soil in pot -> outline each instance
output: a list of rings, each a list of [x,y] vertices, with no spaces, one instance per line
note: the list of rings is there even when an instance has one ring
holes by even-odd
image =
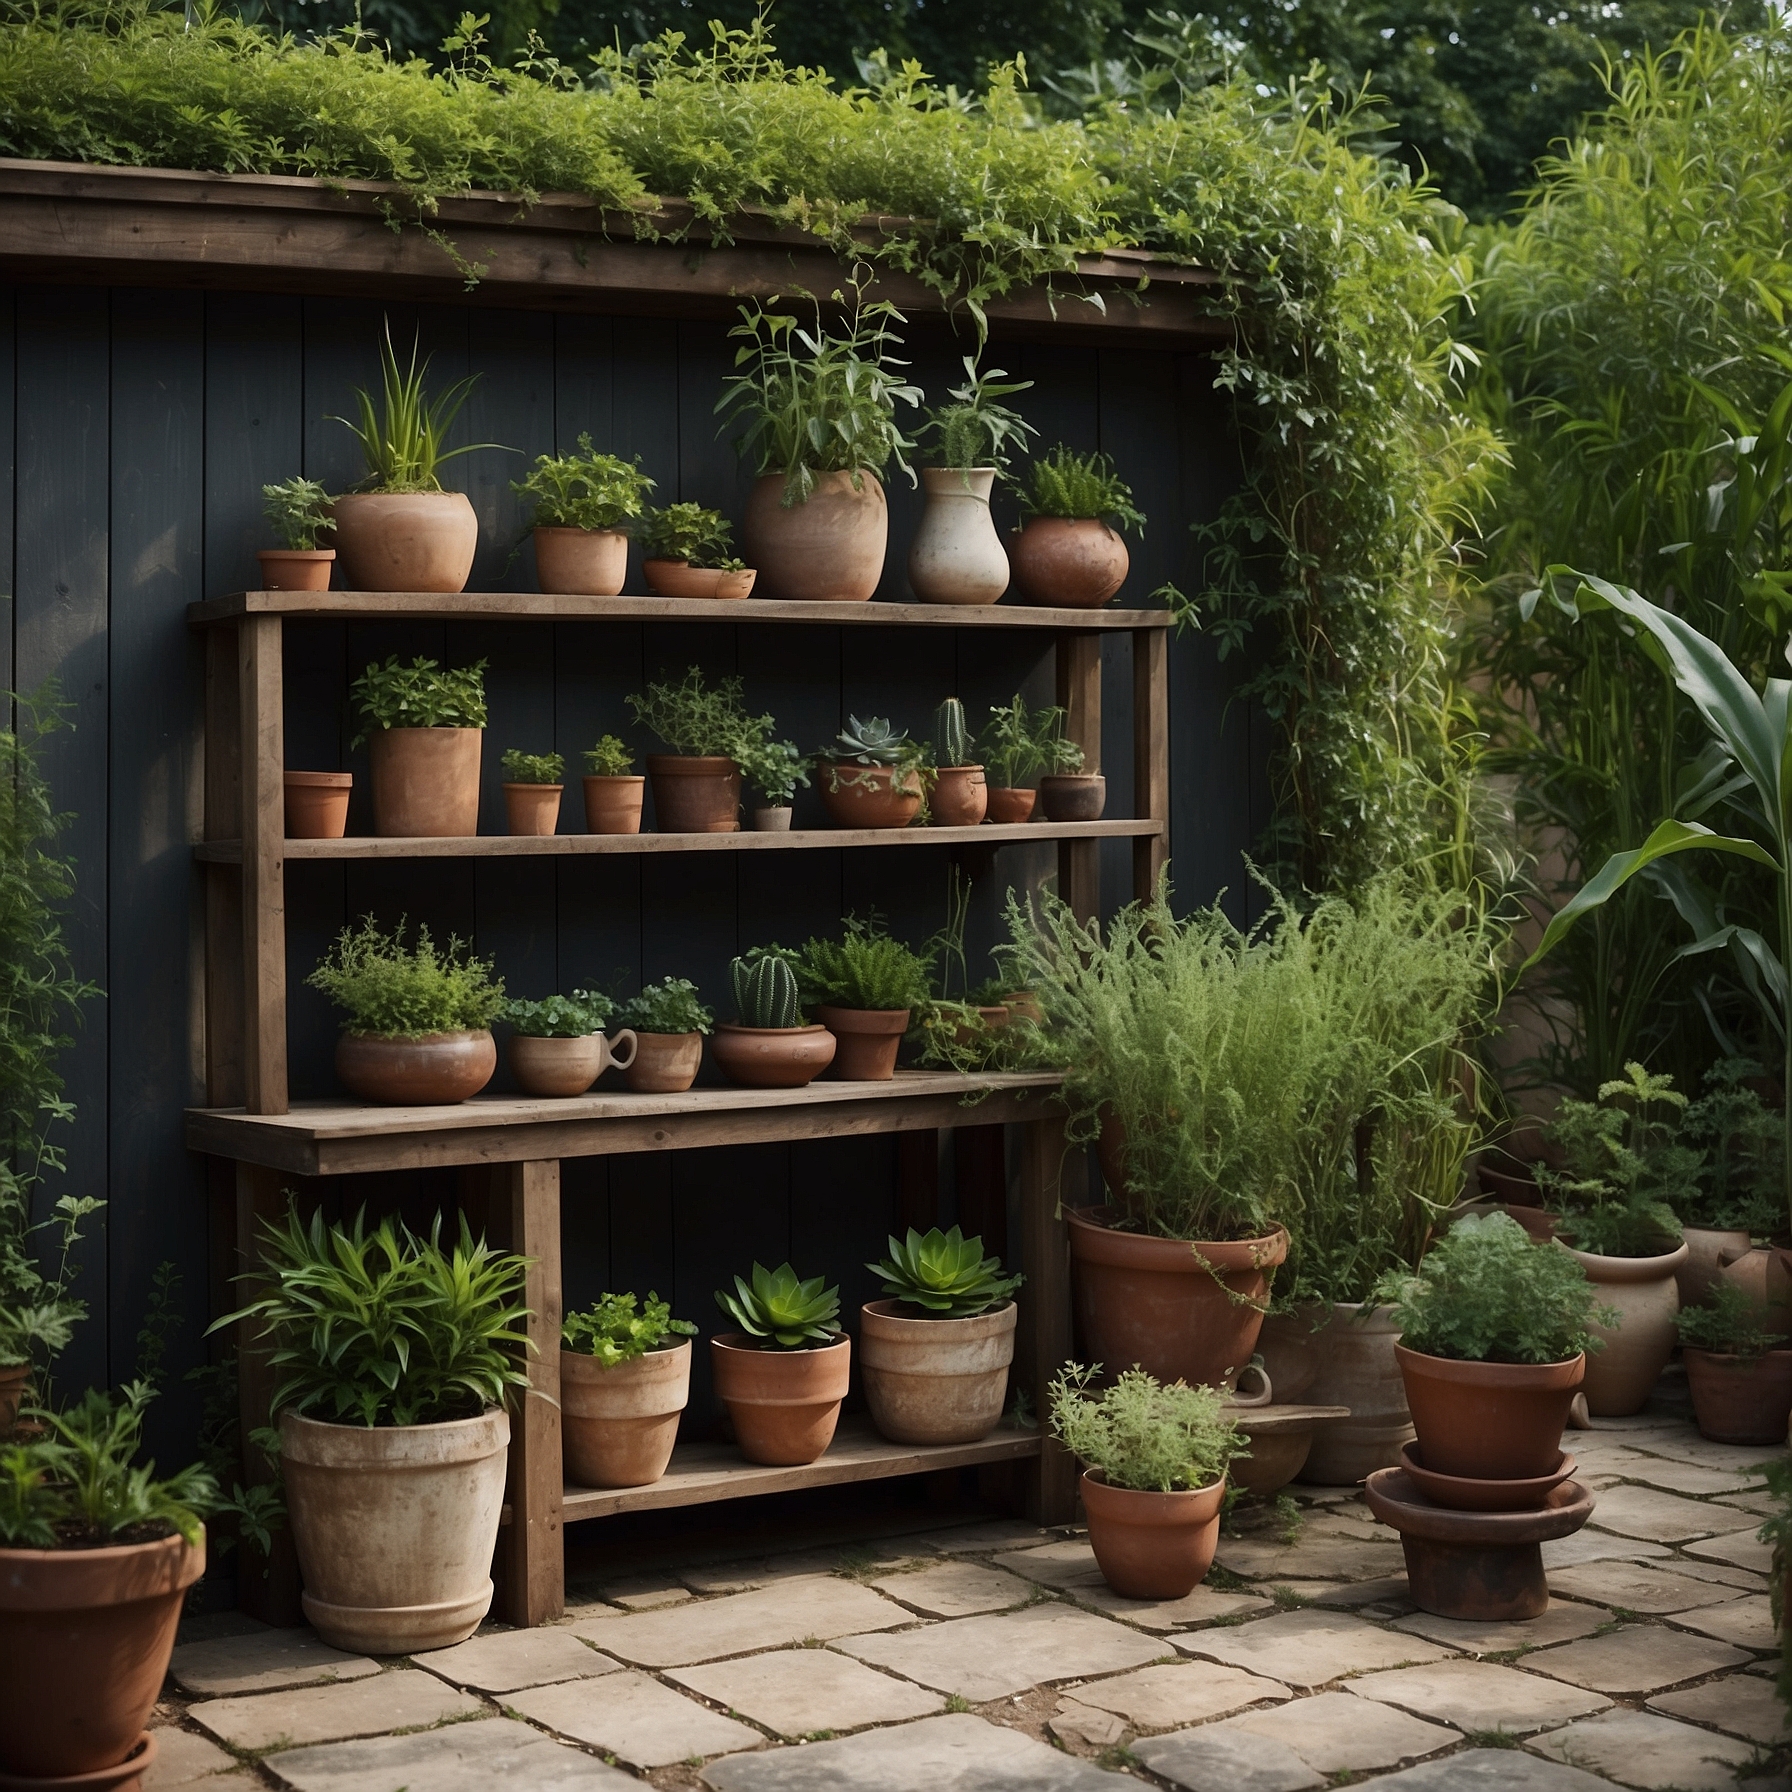
[[[898,1052],[911,1018],[911,1010],[890,1011],[860,1010],[821,1005],[815,1011],[817,1019],[835,1036],[836,1048],[831,1069],[834,1079],[850,1081],[887,1081],[893,1079]]]
[[[1030,822],[1038,796],[1037,789],[1021,789],[991,786],[987,791],[986,819],[993,824],[1010,825]]]
[[[619,835],[640,834],[646,782],[645,775],[587,776],[582,779],[587,830],[591,834]]]
[[[790,805],[776,805],[767,807],[757,807],[750,810],[751,827],[754,832],[786,833],[791,831],[794,811]]]
[[[1019,1310],[1012,1301],[987,1313],[959,1319],[916,1317],[917,1310],[898,1300],[880,1300],[861,1307],[860,1378],[872,1419],[880,1434],[894,1442],[921,1445],[973,1443],[989,1434],[1002,1418]]]
[[[789,601],[868,601],[882,578],[888,538],[888,512],[883,488],[874,474],[844,472],[816,473],[811,496],[803,504],[784,506],[784,473],[770,473],[758,478],[750,495],[743,520],[744,557],[758,570],[761,595]]]
[[[663,1477],[677,1437],[680,1415],[688,1402],[692,1344],[687,1338],[670,1347],[653,1349],[626,1362],[607,1368],[589,1354],[562,1350],[560,1388],[563,1459],[567,1481],[585,1487],[628,1487],[648,1485]]]
[[[1143,1600],[1173,1600],[1188,1596],[1209,1571],[1218,1545],[1220,1515],[1227,1484],[1223,1477],[1203,1489],[1173,1492],[1141,1491],[1110,1486],[1098,1469],[1088,1469],[1080,1481],[1091,1546],[1107,1585],[1124,1597]]]
[[[346,1089],[363,1100],[388,1105],[445,1105],[462,1102],[486,1087],[497,1067],[496,1044],[489,1029],[403,1037],[345,1033],[339,1038],[335,1054],[336,1073]]]
[[[646,759],[647,775],[652,783],[658,831],[668,833],[719,833],[739,831],[738,816],[741,791],[741,774],[735,761],[725,756],[649,755]]]
[[[917,818],[923,799],[923,784],[919,770],[882,766],[861,766],[855,763],[822,762],[817,769],[817,784],[825,810],[835,825],[846,828],[905,828]]]
[[[1428,1471],[1471,1480],[1536,1478],[1554,1473],[1561,1455],[1561,1437],[1572,1399],[1588,1375],[1587,1357],[1580,1355],[1562,1362],[1542,1365],[1455,1361],[1394,1346],[1416,1432],[1417,1458]]]
[[[817,1024],[794,1028],[760,1029],[725,1023],[717,1025],[712,1041],[712,1052],[716,1065],[731,1082],[748,1087],[793,1088],[806,1086],[832,1064],[838,1044],[827,1027]]]
[[[646,558],[643,563],[643,571],[650,588],[655,594],[669,598],[720,600],[743,599],[751,594],[757,578],[756,570],[751,568],[735,571],[691,567],[688,562]]]
[[[612,1040],[599,1033],[578,1038],[541,1038],[514,1033],[509,1043],[510,1066],[522,1093],[543,1098],[572,1097],[583,1094],[612,1065],[625,1070],[633,1063],[637,1036],[628,1029],[621,1029]]]
[[[469,837],[477,834],[482,729],[431,727],[377,729],[369,736],[370,774],[375,834],[387,837]]]
[[[978,826],[984,820],[988,807],[988,787],[984,768],[978,765],[939,768],[929,802],[931,823],[938,826]]]
[[[541,525],[533,529],[539,587],[542,593],[609,597],[621,594],[626,578],[628,537],[620,531],[583,529]]]
[[[996,469],[922,469],[919,473],[926,504],[910,545],[907,563],[909,582],[917,597],[927,602],[963,605],[994,604],[1006,592],[1011,576],[1008,558],[992,519],[989,502]]]
[[[626,1070],[626,1084],[631,1091],[639,1093],[679,1093],[691,1088],[701,1066],[703,1037],[701,1033],[661,1034],[637,1031],[635,1055]]]
[[[1100,519],[1075,519],[1035,516],[1007,540],[1017,593],[1025,602],[1036,605],[1089,608],[1104,605],[1118,593],[1129,570],[1129,554],[1123,539]]]
[[[1679,1304],[1675,1277],[1688,1252],[1683,1242],[1670,1252],[1646,1258],[1611,1257],[1575,1250],[1571,1252],[1594,1284],[1600,1305],[1618,1308],[1622,1320],[1616,1329],[1594,1324],[1590,1331],[1604,1341],[1604,1348],[1590,1356],[1583,1386],[1589,1412],[1596,1417],[1630,1415],[1642,1408],[1678,1342],[1674,1320]]]
[[[1743,1229],[1713,1229],[1684,1226],[1681,1239],[1687,1248],[1687,1257],[1676,1273],[1676,1284],[1681,1308],[1702,1305],[1719,1276],[1720,1266],[1726,1259],[1733,1261],[1747,1253],[1752,1247],[1751,1235]]]
[[[333,502],[335,536],[346,588],[352,591],[457,593],[465,590],[478,546],[478,523],[471,504],[464,492],[344,494]]]
[[[284,830],[287,839],[340,839],[345,835],[353,779],[351,773],[331,772],[287,771],[283,774],[284,794]]]
[[[1697,1426],[1703,1436],[1716,1442],[1780,1447],[1785,1444],[1792,1415],[1792,1348],[1772,1350],[1753,1360],[1687,1346],[1682,1353]]]
[[[272,591],[328,591],[337,554],[333,549],[305,550],[278,549],[258,551],[262,589]]]
[[[1304,1484],[1352,1486],[1374,1471],[1398,1464],[1400,1448],[1415,1436],[1394,1348],[1400,1331],[1384,1307],[1366,1312],[1360,1302],[1298,1308],[1296,1318],[1318,1326],[1311,1333],[1318,1371],[1306,1397],[1313,1404],[1348,1407],[1349,1416],[1319,1422],[1309,1455],[1298,1476]]]
[[[544,785],[506,782],[503,786],[508,832],[513,836],[549,836],[556,833],[563,788],[560,784]]]
[[[1039,804],[1046,820],[1056,822],[1094,821],[1100,819],[1105,807],[1106,781],[1103,775],[1096,773],[1054,774],[1042,776],[1039,787]]]
[[[727,1333],[709,1339],[715,1390],[729,1412],[739,1447],[747,1460],[769,1466],[794,1466],[816,1461],[831,1445],[850,1378],[851,1343],[845,1335],[830,1345],[806,1349],[757,1349],[744,1333]]]

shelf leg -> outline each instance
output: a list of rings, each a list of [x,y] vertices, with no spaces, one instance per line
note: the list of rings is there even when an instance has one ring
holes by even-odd
[[[1084,749],[1084,770],[1098,773],[1102,768],[1101,684],[1102,651],[1100,635],[1089,631],[1065,631],[1058,635],[1056,662],[1057,701],[1066,711],[1066,735]],[[1095,919],[1100,909],[1100,871],[1102,844],[1098,839],[1060,841],[1058,852],[1058,892],[1080,920]]]
[[[242,860],[241,876],[244,979],[244,1101],[250,1114],[285,1114],[288,1110],[285,953],[282,621],[279,617],[247,617],[238,624],[241,757]]]
[[[1133,892],[1135,899],[1149,899],[1168,856],[1169,796],[1169,727],[1167,630],[1154,629],[1132,631],[1135,814],[1158,823],[1157,834],[1136,838],[1133,845]]]
[[[1018,1171],[1022,1270],[1025,1275],[1016,1356],[1016,1380],[1030,1395],[1042,1435],[1042,1453],[1028,1476],[1025,1506],[1028,1516],[1045,1525],[1066,1524],[1074,1519],[1077,1473],[1074,1458],[1049,1433],[1046,1409],[1048,1384],[1072,1353],[1068,1237],[1061,1207],[1077,1203],[1083,1153],[1066,1150],[1061,1116],[1021,1123]]]

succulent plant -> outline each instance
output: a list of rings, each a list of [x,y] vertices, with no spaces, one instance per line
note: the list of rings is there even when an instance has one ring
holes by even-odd
[[[805,1348],[817,1344],[830,1344],[840,1335],[838,1287],[827,1287],[823,1276],[801,1281],[788,1262],[772,1273],[755,1261],[750,1283],[736,1275],[734,1293],[717,1289],[715,1296],[719,1308],[749,1335],[782,1348]]]
[[[792,1029],[802,1025],[795,970],[787,958],[776,953],[762,952],[734,959],[730,969],[740,1025],[766,1029]]]
[[[825,756],[838,761],[852,761],[863,766],[895,766],[914,757],[914,748],[906,730],[896,730],[888,719],[873,716],[863,720],[852,715]]]
[[[956,696],[943,700],[936,713],[935,732],[936,764],[944,768],[960,767],[970,764],[970,733],[963,703]]]
[[[904,1242],[890,1236],[887,1259],[866,1266],[883,1278],[884,1293],[941,1318],[962,1318],[981,1314],[1010,1300],[1025,1278],[1021,1276],[1003,1277],[1000,1258],[984,1256],[981,1236],[965,1239],[957,1225],[944,1234],[936,1226],[924,1236],[911,1227]]]

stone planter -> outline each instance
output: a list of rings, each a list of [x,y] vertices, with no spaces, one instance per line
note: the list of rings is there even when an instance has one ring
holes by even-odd
[[[657,831],[667,833],[718,833],[739,831],[738,820],[742,777],[736,761],[725,756],[649,755],[645,761],[654,796]]]
[[[746,1334],[730,1333],[710,1338],[715,1389],[730,1414],[739,1448],[749,1461],[772,1466],[797,1466],[817,1460],[831,1444],[850,1379],[851,1343],[844,1335],[831,1345],[807,1349],[756,1348]]]
[[[624,1073],[628,1088],[635,1093],[679,1093],[690,1088],[701,1066],[703,1043],[702,1033],[662,1034],[637,1031],[634,1057]]]
[[[486,1087],[497,1067],[496,1045],[489,1030],[472,1030],[400,1038],[344,1032],[335,1049],[335,1070],[344,1087],[363,1100],[388,1105],[446,1105],[462,1102]]]
[[[341,839],[345,834],[353,779],[350,773],[332,772],[286,771],[283,775],[284,797],[284,832],[287,839]]]
[[[1319,1370],[1307,1398],[1317,1404],[1348,1407],[1350,1418],[1324,1421],[1317,1427],[1309,1456],[1298,1477],[1304,1484],[1352,1486],[1377,1469],[1398,1464],[1400,1448],[1413,1439],[1414,1431],[1395,1351],[1400,1330],[1383,1307],[1366,1316],[1360,1303],[1337,1303],[1330,1307],[1312,1338]]]
[[[352,591],[457,593],[465,590],[478,546],[478,522],[468,497],[460,492],[425,493],[349,493],[335,499],[333,506],[335,537],[347,589]]]
[[[673,1346],[651,1350],[629,1361],[606,1368],[588,1354],[562,1349],[560,1386],[563,1460],[568,1481],[589,1487],[628,1487],[648,1485],[663,1477],[676,1441],[680,1415],[688,1402],[692,1344],[688,1338]]]
[[[874,474],[840,472],[817,473],[809,500],[787,508],[783,503],[785,475],[779,471],[758,478],[749,497],[743,521],[744,557],[757,569],[761,595],[787,601],[868,601],[882,578],[888,538],[888,511],[883,487]]]
[[[1098,1469],[1088,1469],[1080,1481],[1091,1546],[1107,1585],[1124,1597],[1143,1600],[1172,1600],[1188,1596],[1209,1571],[1217,1547],[1220,1516],[1226,1488],[1225,1476],[1204,1488],[1188,1491],[1140,1491],[1109,1486]]]
[[[539,589],[545,594],[608,596],[620,595],[625,582],[629,537],[616,530],[595,530],[543,525],[533,528]]]
[[[817,1020],[833,1034],[837,1044],[831,1067],[833,1077],[839,1080],[887,1081],[893,1079],[898,1052],[909,1025],[911,1011],[854,1010],[824,1004],[815,1010]]]
[[[1129,554],[1123,539],[1102,520],[1033,516],[1007,542],[1017,593],[1030,605],[1089,608],[1105,605],[1118,593],[1129,571]]]
[[[369,736],[370,776],[375,834],[388,837],[469,837],[478,833],[480,765],[483,731],[469,728],[432,727],[376,729]]]
[[[1771,1350],[1752,1360],[1688,1346],[1682,1352],[1698,1431],[1715,1442],[1784,1447],[1792,1414],[1792,1348]]]
[[[793,808],[789,805],[773,805],[753,808],[750,812],[751,827],[754,832],[787,833],[791,831],[793,819]]]
[[[929,802],[931,824],[939,826],[978,826],[984,820],[988,807],[988,788],[984,767],[976,765],[938,769]]]
[[[1440,1475],[1473,1479],[1521,1479],[1548,1476],[1556,1470],[1561,1454],[1561,1437],[1571,1403],[1587,1372],[1586,1356],[1543,1365],[1460,1361],[1422,1354],[1395,1343],[1394,1350],[1416,1434],[1415,1462]]]
[[[824,1026],[815,1024],[794,1028],[760,1029],[731,1024],[717,1025],[712,1041],[712,1052],[716,1065],[729,1080],[746,1087],[793,1088],[809,1085],[833,1061],[836,1050],[835,1036]]]
[[[996,469],[923,469],[919,473],[926,504],[910,546],[907,567],[910,585],[921,601],[961,605],[992,605],[1004,594],[1011,579],[1009,561],[990,514],[990,499]]]
[[[861,1307],[860,1356],[861,1380],[871,1417],[880,1434],[895,1442],[922,1445],[971,1443],[987,1435],[1002,1419],[1019,1309],[1011,1300],[991,1312],[960,1319],[917,1317],[898,1300],[880,1300]]]
[[[575,1038],[545,1038],[513,1033],[509,1043],[509,1064],[521,1090],[528,1095],[551,1098],[575,1097],[586,1092],[611,1065],[626,1071],[633,1062],[636,1050],[636,1034],[623,1028],[611,1039],[600,1033]]]
[[[1674,1320],[1679,1304],[1675,1276],[1689,1252],[1683,1243],[1670,1252],[1645,1258],[1618,1258],[1574,1250],[1558,1242],[1557,1248],[1568,1249],[1594,1284],[1599,1304],[1617,1308],[1621,1316],[1618,1327],[1590,1326],[1591,1333],[1604,1341],[1604,1348],[1590,1355],[1583,1388],[1589,1412],[1595,1417],[1624,1416],[1641,1410],[1678,1342]]]

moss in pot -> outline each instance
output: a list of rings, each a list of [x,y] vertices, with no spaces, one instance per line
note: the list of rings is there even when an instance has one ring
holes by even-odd
[[[849,917],[842,939],[812,938],[802,947],[795,966],[801,1001],[838,1041],[831,1071],[838,1079],[887,1081],[893,1077],[898,1052],[914,1011],[929,1001],[932,952],[920,954],[871,923]]]
[[[512,1029],[508,1054],[513,1074],[525,1094],[546,1097],[570,1097],[582,1094],[612,1065],[626,1071],[632,1063],[636,1047],[635,1035],[626,1028],[607,1038],[603,1030],[615,1007],[604,993],[576,989],[569,995],[554,995],[538,1001],[507,1000],[499,1013]]]
[[[717,1290],[716,1304],[740,1329],[710,1338],[715,1388],[729,1413],[740,1448],[748,1460],[767,1465],[799,1465],[819,1459],[831,1443],[849,1383],[851,1343],[839,1324],[838,1286],[828,1287],[823,1276],[801,1279],[787,1262],[773,1272],[754,1262],[750,1281],[736,1275],[733,1290]]]
[[[349,689],[364,729],[350,744],[368,743],[375,834],[396,837],[470,837],[478,832],[479,786],[483,733],[488,719],[483,680],[485,661],[448,669],[421,655],[407,667],[392,655],[382,664],[370,663]]]
[[[549,836],[556,832],[562,795],[565,761],[560,753],[533,754],[517,749],[507,749],[501,758],[508,829],[511,835]]]
[[[1792,1345],[1785,1335],[1765,1328],[1754,1304],[1741,1287],[1721,1279],[1713,1284],[1703,1305],[1682,1309],[1675,1318],[1696,1421],[1702,1436],[1721,1443],[1782,1445],[1792,1412]]]
[[[561,1394],[563,1454],[567,1479],[574,1484],[595,1487],[626,1487],[652,1484],[663,1476],[676,1440],[680,1414],[688,1402],[691,1352],[697,1326],[672,1317],[670,1306],[650,1290],[643,1303],[632,1293],[605,1293],[586,1311],[567,1313],[562,1327]]]
[[[625,1074],[629,1089],[639,1093],[679,1093],[691,1087],[701,1066],[703,1038],[714,1029],[714,1013],[699,1000],[695,985],[687,979],[670,976],[648,985],[623,1004],[616,1017],[621,1027],[635,1034],[635,1052]]]
[[[825,1025],[804,1022],[795,967],[797,955],[777,946],[755,948],[731,962],[731,979],[738,1017],[737,1023],[717,1026],[712,1047],[717,1065],[732,1082],[750,1087],[792,1088],[805,1086],[827,1069],[837,1053],[836,1037]]]
[[[719,511],[690,502],[682,502],[648,509],[634,533],[642,548],[644,576],[655,593],[669,598],[738,599],[750,595],[757,575],[734,554],[731,525]]]
[[[333,528],[332,504],[326,489],[316,481],[295,477],[283,482],[262,485],[263,513],[282,545],[278,549],[257,551],[264,590],[328,591],[336,553],[334,548],[322,547],[319,540]]]
[[[512,491],[533,503],[533,530],[539,586],[544,593],[597,596],[618,596],[626,580],[629,524],[642,515],[645,498],[656,483],[641,470],[638,457],[632,461],[594,451],[590,434],[581,433],[575,455],[539,456],[524,480],[512,483]]]

